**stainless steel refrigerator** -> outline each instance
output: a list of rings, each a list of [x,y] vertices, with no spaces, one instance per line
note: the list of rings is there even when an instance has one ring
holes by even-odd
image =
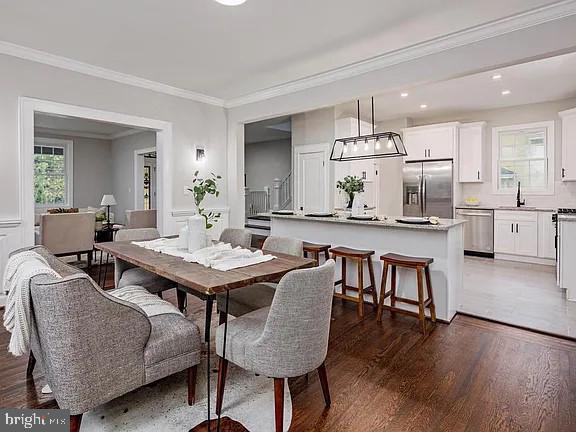
[[[403,171],[403,208],[404,216],[413,216],[417,217],[434,216],[445,218],[453,218],[453,160],[437,160],[439,161],[409,162],[405,163]]]

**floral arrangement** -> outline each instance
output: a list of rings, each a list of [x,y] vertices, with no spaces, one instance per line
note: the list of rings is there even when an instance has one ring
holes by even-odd
[[[199,171],[195,171],[192,183],[192,187],[187,189],[193,194],[194,200],[198,214],[204,217],[206,222],[206,229],[210,229],[220,220],[221,214],[210,211],[206,213],[205,209],[201,206],[203,201],[207,195],[219,196],[218,184],[217,183],[222,177],[211,172],[209,178],[199,178]]]

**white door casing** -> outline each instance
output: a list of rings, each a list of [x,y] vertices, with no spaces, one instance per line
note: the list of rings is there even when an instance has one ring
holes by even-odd
[[[19,220],[21,220],[21,246],[34,245],[34,175],[33,158],[34,136],[34,116],[35,112],[83,118],[152,130],[156,131],[156,145],[159,164],[158,169],[157,196],[158,218],[158,228],[162,234],[175,232],[174,222],[170,214],[172,207],[172,161],[171,157],[172,147],[172,123],[164,121],[73,105],[25,97],[19,97],[19,157],[21,165],[19,183]]]
[[[303,208],[305,212],[325,211],[329,211],[329,171],[328,167],[329,159],[329,144],[321,144],[319,145],[311,145],[295,146],[295,153],[296,162],[295,167],[295,179],[297,195],[296,200],[296,210]]]

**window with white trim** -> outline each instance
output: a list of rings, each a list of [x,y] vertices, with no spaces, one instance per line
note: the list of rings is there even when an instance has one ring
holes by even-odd
[[[35,206],[39,208],[62,207],[72,207],[72,184],[73,180],[72,149],[72,141],[47,138],[35,138],[34,151],[34,188]]]
[[[493,143],[494,175],[493,180],[495,192],[504,194],[516,192],[520,182],[522,192],[528,194],[552,194],[554,190],[554,121],[493,128]]]

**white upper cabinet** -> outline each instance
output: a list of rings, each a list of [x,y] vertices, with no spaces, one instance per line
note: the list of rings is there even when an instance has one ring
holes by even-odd
[[[483,169],[483,146],[485,134],[485,122],[462,124],[459,128],[459,150],[458,154],[459,172],[459,182],[463,183],[482,182],[484,174]]]
[[[576,108],[569,110],[560,112],[559,114],[562,120],[562,181],[576,181]]]
[[[431,160],[444,159],[453,159],[458,138],[457,130],[458,128],[458,123],[446,123],[440,124],[407,128],[403,130],[403,139],[408,155],[403,159],[406,161]]]

